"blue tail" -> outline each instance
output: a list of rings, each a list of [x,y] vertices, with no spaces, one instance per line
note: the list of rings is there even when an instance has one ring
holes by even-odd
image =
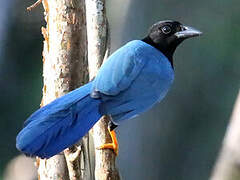
[[[60,152],[66,148],[72,145],[84,136],[95,123],[99,120],[101,116],[99,112],[99,108],[100,100],[94,99],[89,96],[92,83],[87,84],[59,98],[47,105],[41,108],[31,115],[24,124],[24,127],[18,135],[16,141],[16,147],[21,151],[27,155],[32,156],[38,156],[42,158],[47,158],[52,156]]]

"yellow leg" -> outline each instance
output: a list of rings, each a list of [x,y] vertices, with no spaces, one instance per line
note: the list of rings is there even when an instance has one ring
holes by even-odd
[[[104,144],[97,148],[98,149],[112,149],[116,155],[117,157],[118,153],[118,144],[115,131],[114,130],[110,131],[110,129],[108,129],[112,140],[112,143],[110,143]]]

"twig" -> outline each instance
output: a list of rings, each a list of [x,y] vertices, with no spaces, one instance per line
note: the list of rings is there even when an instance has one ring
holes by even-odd
[[[32,5],[28,7],[27,8],[28,11],[30,11],[38,6],[42,1],[43,0],[39,0]]]

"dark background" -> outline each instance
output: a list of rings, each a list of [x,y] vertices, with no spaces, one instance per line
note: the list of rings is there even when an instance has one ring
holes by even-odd
[[[201,37],[185,41],[177,50],[174,57],[175,71],[176,75],[174,84],[167,96],[161,103],[145,114],[122,124],[117,130],[120,146],[118,161],[118,165],[122,178],[128,180],[138,179],[143,180],[147,179],[182,180],[207,180],[210,174],[219,150],[232,110],[240,85],[240,53],[239,49],[240,35],[240,23],[239,19],[240,5],[238,0],[204,0],[200,1],[188,0],[128,0],[122,1],[112,0],[107,2],[107,10],[111,28],[112,49],[113,51],[132,39],[141,39],[146,33],[149,26],[159,20],[170,19],[177,20],[187,25],[195,27],[205,34]],[[41,98],[42,80],[42,52],[43,38],[40,30],[45,24],[42,7],[38,7],[30,13],[24,9],[34,1],[20,0],[1,1],[0,12],[0,115],[1,119],[0,124],[0,177],[9,161],[19,154],[15,147],[15,139],[17,132],[21,129],[23,121],[35,110],[39,107]]]

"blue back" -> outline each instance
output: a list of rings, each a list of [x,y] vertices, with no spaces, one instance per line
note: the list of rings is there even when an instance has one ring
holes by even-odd
[[[128,43],[113,54],[109,58],[103,65],[93,83],[93,89],[94,89],[100,92],[103,102],[100,106],[100,112],[103,114],[110,114],[116,124],[123,120],[131,118],[136,115],[147,110],[164,97],[173,81],[174,77],[174,72],[169,61],[159,50],[140,40],[135,40]]]

